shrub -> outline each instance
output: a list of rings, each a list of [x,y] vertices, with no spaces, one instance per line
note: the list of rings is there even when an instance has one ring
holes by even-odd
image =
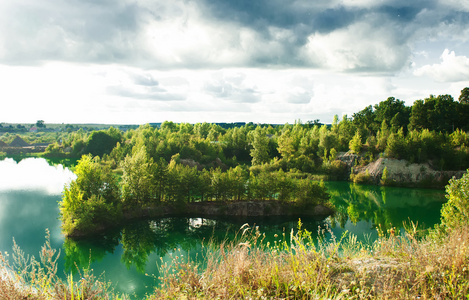
[[[465,226],[469,226],[469,169],[459,180],[454,178],[450,180],[448,185],[446,186],[446,190],[448,202],[444,204],[441,213],[441,225],[449,229],[453,229],[457,227]]]

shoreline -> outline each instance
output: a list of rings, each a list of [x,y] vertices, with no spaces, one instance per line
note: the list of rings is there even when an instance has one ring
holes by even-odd
[[[310,217],[322,219],[334,214],[335,210],[327,205],[319,204],[314,206],[306,207],[293,203],[286,203],[275,200],[252,200],[250,201],[214,201],[183,203],[173,203],[165,205],[160,205],[131,210],[124,210],[122,216],[119,220],[112,224],[95,223],[95,227],[89,231],[80,231],[76,230],[69,233],[64,233],[66,237],[75,238],[82,238],[101,234],[110,229],[119,226],[127,221],[132,221],[142,219],[170,217],[188,217],[211,218],[239,218],[262,217]]]

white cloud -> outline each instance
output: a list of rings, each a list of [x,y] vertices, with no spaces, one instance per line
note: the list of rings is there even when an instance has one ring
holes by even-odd
[[[386,1],[380,0],[342,0],[341,3],[341,4],[345,6],[358,7],[371,7],[381,5]]]
[[[426,65],[414,71],[415,76],[428,76],[439,82],[450,82],[467,81],[469,78],[469,58],[466,56],[456,56],[455,52],[445,49],[440,58],[441,62],[437,64]]]
[[[469,1],[465,0],[439,0],[440,4],[444,6],[448,6],[453,9],[460,11],[464,11],[469,12]]]
[[[203,91],[219,99],[225,99],[229,101],[240,103],[252,103],[260,101],[260,93],[256,85],[252,82],[251,78],[247,78],[246,74],[241,72],[225,72],[217,72],[211,75],[211,79],[206,82],[203,88]]]
[[[312,62],[326,68],[338,71],[375,71],[388,72],[398,70],[407,63],[410,51],[407,45],[396,43],[397,33],[393,28],[377,28],[368,23],[357,23],[345,28],[326,34],[315,33],[309,37],[307,45],[303,48],[303,55],[307,57]]]

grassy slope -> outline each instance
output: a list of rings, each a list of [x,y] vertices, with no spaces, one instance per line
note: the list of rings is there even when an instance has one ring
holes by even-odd
[[[207,257],[207,269],[200,274],[191,262],[176,262],[164,278],[164,286],[153,295],[150,299],[172,299],[184,297],[202,299],[336,299],[411,299],[415,298],[452,299],[467,298],[469,289],[469,228],[452,230],[448,235],[436,236],[428,236],[420,240],[413,234],[409,234],[405,237],[397,237],[391,232],[388,237],[382,237],[371,246],[359,244],[353,236],[339,241],[333,240],[315,246],[309,235],[301,232],[292,239],[292,243],[290,247],[282,242],[264,247],[253,247],[263,237],[257,233],[243,240],[215,250]]]
[[[205,259],[206,268],[201,272],[199,264],[177,258],[170,264],[162,266],[163,285],[147,299],[357,299],[460,299],[467,298],[469,290],[469,228],[459,228],[442,235],[431,234],[421,239],[417,238],[418,232],[412,231],[404,237],[394,236],[392,231],[382,236],[372,245],[363,245],[353,237],[327,240],[313,241],[308,232],[301,230],[288,241],[282,236],[273,244],[262,243],[264,236],[255,230],[245,229],[239,241],[211,248]],[[59,280],[53,271],[54,259],[57,255],[46,243],[40,264],[32,262],[15,271],[18,275],[0,278],[0,299],[83,299],[125,299],[125,296],[117,296],[91,274],[85,273],[79,281]],[[0,267],[8,266],[4,257],[0,257]],[[38,266],[43,266],[42,272]]]

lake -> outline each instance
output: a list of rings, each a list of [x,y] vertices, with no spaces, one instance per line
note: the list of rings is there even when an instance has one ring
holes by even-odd
[[[21,160],[5,159],[0,162],[0,251],[12,253],[13,238],[25,253],[37,256],[45,240],[46,228],[50,231],[52,247],[61,249],[58,274],[64,277],[79,268],[91,267],[96,275],[104,273],[105,279],[111,281],[116,291],[142,296],[158,283],[158,264],[171,261],[175,256],[200,259],[209,240],[219,241],[232,239],[244,223],[259,226],[259,230],[266,234],[266,240],[273,241],[275,234],[280,235],[297,227],[298,219],[269,218],[244,220],[215,220],[196,218],[163,218],[133,222],[97,238],[77,240],[65,239],[61,232],[58,205],[64,185],[75,178],[74,173],[57,161],[53,163],[41,158],[28,158]],[[435,190],[399,188],[352,184],[345,182],[325,182],[333,202],[337,209],[337,214],[324,220],[302,219],[305,228],[315,233],[321,228],[328,228],[339,238],[345,232],[354,233],[361,241],[371,241],[377,238],[377,227],[384,231],[393,227],[403,232],[403,222],[413,222],[420,227],[430,227],[439,222],[441,205],[445,202],[444,191]]]

